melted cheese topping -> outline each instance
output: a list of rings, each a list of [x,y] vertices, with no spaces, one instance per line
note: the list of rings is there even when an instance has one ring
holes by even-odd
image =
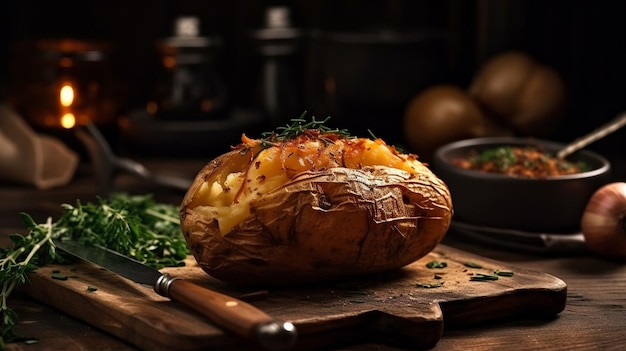
[[[398,169],[413,173],[417,173],[425,167],[414,155],[400,154],[381,140],[359,139],[332,139],[299,137],[293,140],[286,141],[279,145],[262,149],[247,168],[228,175],[222,183],[218,181],[211,184],[205,183],[197,190],[193,200],[199,205],[195,209],[207,215],[217,218],[221,234],[225,235],[250,215],[250,201],[274,190],[288,182],[294,176],[305,171],[323,171],[330,168],[341,167],[359,169],[368,166],[384,166]]]

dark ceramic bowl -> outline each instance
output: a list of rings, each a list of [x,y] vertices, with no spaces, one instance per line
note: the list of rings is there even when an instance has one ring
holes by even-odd
[[[531,232],[570,233],[579,231],[581,216],[590,197],[598,188],[610,181],[610,162],[603,157],[587,150],[581,150],[566,159],[573,162],[583,161],[591,170],[576,174],[543,178],[527,178],[463,169],[453,164],[452,159],[467,157],[473,152],[479,152],[501,146],[518,146],[533,145],[552,155],[566,145],[543,140],[506,137],[493,137],[469,139],[455,142],[442,146],[435,152],[433,160],[433,170],[449,187],[454,207],[454,220],[473,225],[494,228],[512,229]]]

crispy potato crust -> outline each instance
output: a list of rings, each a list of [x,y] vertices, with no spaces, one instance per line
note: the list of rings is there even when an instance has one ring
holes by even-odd
[[[239,149],[224,154],[208,164],[200,171],[181,204],[181,226],[192,252],[200,266],[210,275],[227,282],[250,284],[298,284],[333,280],[344,277],[381,272],[402,267],[426,255],[440,242],[450,225],[452,214],[452,203],[448,187],[426,167],[420,168],[418,174],[383,166],[369,166],[357,169],[339,167],[299,173],[282,186],[250,202],[250,216],[226,234],[220,233],[218,217],[199,210],[194,197],[202,183],[224,177],[235,170],[241,170],[254,152]]]

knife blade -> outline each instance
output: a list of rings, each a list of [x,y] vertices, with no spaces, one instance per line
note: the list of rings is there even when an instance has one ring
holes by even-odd
[[[95,245],[91,246],[84,245],[72,240],[63,240],[55,239],[54,243],[57,248],[77,258],[91,262],[123,277],[140,284],[152,286],[155,292],[174,301],[181,303],[195,310],[211,320],[220,327],[242,336],[268,350],[285,350],[294,346],[297,340],[297,332],[295,326],[290,322],[276,320],[264,312],[248,303],[232,297],[197,285],[189,281],[163,273],[131,258],[102,246]]]

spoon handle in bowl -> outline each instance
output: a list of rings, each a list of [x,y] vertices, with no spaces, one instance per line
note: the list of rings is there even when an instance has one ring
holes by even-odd
[[[577,151],[617,130],[626,125],[626,112],[622,112],[617,117],[586,135],[577,139],[562,149],[557,154],[558,158],[562,159]]]

